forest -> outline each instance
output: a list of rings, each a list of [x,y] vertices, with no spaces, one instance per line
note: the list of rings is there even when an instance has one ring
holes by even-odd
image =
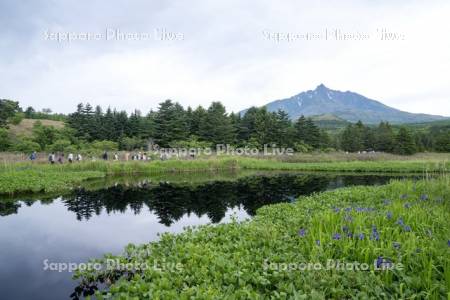
[[[331,151],[339,150],[351,152],[374,151],[408,155],[423,151],[450,152],[450,124],[446,123],[419,128],[406,125],[392,125],[386,122],[378,124],[349,123],[342,129],[323,128],[311,118],[302,116],[296,120],[290,120],[285,111],[270,112],[263,108],[252,107],[243,114],[235,113],[227,113],[226,108],[219,102],[212,102],[209,107],[185,108],[176,102],[169,100],[160,103],[158,109],[145,114],[135,109],[130,115],[125,111],[79,103],[74,112],[67,115],[52,113],[49,108],[38,112],[32,106],[22,110],[18,102],[0,99],[0,151],[26,152],[37,151],[128,150],[145,149],[150,141],[166,148],[199,148],[214,147],[218,144],[229,144],[235,146],[261,149],[266,145],[273,147],[292,147],[296,152]],[[8,129],[9,125],[20,124],[23,118],[29,119],[62,121],[66,124],[61,128],[43,125],[40,121],[35,122],[30,135],[12,136]]]

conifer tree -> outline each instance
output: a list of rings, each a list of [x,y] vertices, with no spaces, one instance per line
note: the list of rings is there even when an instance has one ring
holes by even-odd
[[[416,151],[416,146],[413,138],[409,131],[404,127],[401,127],[396,137],[396,145],[394,151],[395,153],[403,155],[410,155],[415,153]]]
[[[227,144],[231,143],[234,139],[235,132],[232,124],[230,119],[227,114],[224,106],[219,102],[213,102],[208,109],[206,114],[204,118],[200,121],[199,128],[199,135],[202,140],[210,142],[214,145],[221,144]]]
[[[160,146],[165,147],[169,147],[169,143],[172,141],[180,141],[186,139],[188,135],[188,130],[186,117],[182,106],[177,103],[174,104],[171,100],[166,100],[164,103],[160,103],[158,112],[156,113],[154,121],[155,123],[155,137],[156,141]]]

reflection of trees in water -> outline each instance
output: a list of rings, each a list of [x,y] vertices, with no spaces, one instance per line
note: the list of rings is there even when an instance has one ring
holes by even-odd
[[[0,216],[5,216],[18,213],[18,208],[22,207],[20,203],[7,201],[8,202],[0,202]]]
[[[223,219],[228,209],[233,207],[240,206],[250,215],[254,215],[257,209],[264,205],[282,202],[290,202],[300,195],[305,195],[335,187],[356,184],[380,184],[388,181],[388,177],[378,176],[361,176],[301,175],[284,174],[276,176],[255,176],[242,178],[235,181],[216,181],[194,186],[173,184],[162,182],[155,186],[149,186],[141,183],[138,187],[128,187],[120,185],[95,191],[77,190],[70,195],[62,198],[63,202],[69,210],[75,212],[78,220],[88,220],[94,215],[99,215],[103,209],[108,213],[115,212],[123,213],[129,208],[136,214],[140,213],[144,204],[159,217],[160,223],[169,226],[187,214],[194,214],[200,217],[206,214],[212,223],[216,223]]]
[[[69,196],[62,197],[63,202],[69,210],[75,212],[78,220],[89,219],[94,215],[99,215],[104,208],[107,213],[117,212],[124,213],[129,206],[135,214],[139,214],[143,206],[143,203],[146,198],[146,191],[149,192],[144,188],[128,188],[121,186],[116,186],[105,189],[102,189],[94,191],[88,191],[81,189],[77,190]]]
[[[32,206],[34,202],[34,200],[23,200],[19,201],[9,200],[0,200],[0,216],[9,216],[7,215],[17,214],[20,207],[22,207],[22,204],[25,204],[27,206]],[[47,202],[40,201],[44,204]]]

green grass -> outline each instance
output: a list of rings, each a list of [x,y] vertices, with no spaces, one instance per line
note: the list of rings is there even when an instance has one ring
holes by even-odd
[[[323,152],[301,153],[294,153],[294,155],[273,157],[274,160],[286,162],[300,162],[304,163],[311,162],[340,162],[363,161],[425,161],[429,162],[450,161],[450,153],[431,153],[427,152],[421,153],[417,153],[413,155],[399,155],[388,153],[379,152],[373,153],[347,153],[340,151],[342,152]]]
[[[63,192],[88,179],[100,178],[106,176],[122,175],[153,174],[160,174],[166,172],[193,172],[222,170],[232,170],[237,166],[234,160],[223,161],[219,160],[197,161],[178,161],[172,160],[163,162],[157,161],[149,164],[141,162],[133,162],[121,163],[97,161],[70,164],[56,165],[29,163],[4,164],[0,166],[0,194],[9,194],[47,192]]]
[[[436,172],[445,172],[450,166],[450,162],[448,161],[394,161],[361,161],[339,162],[322,162],[300,163],[282,162],[249,158],[245,159],[239,160],[239,166],[248,169],[273,170],[287,170],[310,171],[328,171],[351,172],[382,172],[386,173],[399,172],[417,173]]]
[[[34,193],[44,192],[46,193],[61,192],[69,190],[86,179],[99,178],[104,176],[104,173],[96,171],[83,171],[79,172],[67,171],[63,172],[43,170],[25,169],[11,172],[4,172],[0,173],[0,194]]]
[[[264,170],[350,172],[416,173],[424,174],[431,173],[446,173],[450,168],[450,162],[446,160],[442,161],[428,160],[418,161],[414,160],[396,161],[368,161],[310,162],[306,163],[298,162],[285,162],[276,160],[236,157],[214,157],[208,159],[155,161],[151,162],[110,162],[98,161],[58,165],[52,165],[40,163],[4,163],[0,165],[0,194],[11,194],[25,192],[50,191],[65,190],[86,179],[106,176],[173,173],[190,172],[200,172],[226,170]]]
[[[65,172],[68,171],[98,171],[103,172],[109,175],[120,175],[144,173],[179,172],[188,171],[232,169],[237,167],[237,159],[212,159],[202,160],[176,160],[158,161],[146,162],[134,161],[124,162],[89,161],[79,163],[67,164],[69,163],[50,165],[51,164],[21,163],[6,163],[0,166],[0,172],[5,171],[14,171],[25,168],[29,169],[45,171]]]
[[[89,287],[99,280],[113,283],[104,296],[123,299],[135,298],[172,299],[372,299],[447,299],[450,294],[450,222],[450,180],[446,178],[432,181],[395,181],[388,185],[379,187],[358,187],[346,188],[299,198],[293,205],[287,203],[261,207],[253,220],[240,223],[236,222],[214,226],[208,225],[194,229],[189,227],[182,235],[164,234],[159,241],[138,246],[128,245],[123,256],[106,255],[105,258],[92,261],[104,265],[107,259],[147,266],[145,271],[136,270],[129,272],[106,270],[95,270],[79,271],[75,277],[81,280],[82,286]],[[326,269],[327,260],[365,264],[369,264],[369,271]],[[375,270],[374,262],[381,259],[397,265],[402,263],[403,269],[387,270]],[[319,263],[323,267],[319,270],[299,270],[305,266],[300,263]],[[177,266],[182,267],[165,269],[160,266]],[[100,300],[102,295],[97,293]]]
[[[152,174],[192,172],[198,172],[241,169],[250,170],[310,171],[345,172],[372,172],[395,173],[419,173],[425,175],[429,173],[447,173],[450,166],[450,161],[425,160],[421,161],[410,160],[400,161],[351,161],[302,163],[296,162],[286,162],[274,160],[239,157],[214,157],[208,159],[155,161],[151,162],[112,162],[96,161],[68,164],[57,164],[53,165],[41,163],[4,163],[0,165],[0,194],[14,194],[28,192],[53,192],[67,190],[87,179],[97,178],[105,176]]]
[[[222,157],[214,157],[206,159],[188,160],[177,160],[142,162],[110,162],[98,161],[58,165],[23,163],[5,163],[0,166],[0,173],[6,171],[14,171],[22,169],[28,169],[44,171],[66,172],[67,171],[98,171],[103,172],[109,175],[118,175],[148,173],[179,172],[186,172],[210,170],[239,169],[270,170],[320,171],[363,172],[415,172],[419,173],[430,172],[445,172],[450,166],[450,161],[446,160],[441,161],[433,160],[378,161],[361,161],[317,162],[285,162],[272,159],[266,159],[242,157]]]

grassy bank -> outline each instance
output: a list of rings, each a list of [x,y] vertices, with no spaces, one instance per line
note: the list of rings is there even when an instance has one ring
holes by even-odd
[[[409,181],[396,181],[386,186],[347,188],[300,198],[295,204],[278,204],[261,208],[253,220],[241,223],[236,222],[214,226],[209,225],[194,229],[189,228],[182,235],[164,234],[160,241],[138,246],[128,245],[123,256],[108,256],[95,262],[105,265],[107,258],[137,266],[148,266],[145,271],[135,269],[128,272],[117,270],[94,270],[79,272],[76,277],[82,280],[82,287],[90,291],[99,282],[111,282],[106,296],[114,298],[193,299],[243,299],[294,298],[298,299],[393,298],[445,299],[449,296],[450,276],[450,182],[448,178],[438,180],[413,182]],[[103,296],[98,292],[98,299]]]
[[[309,171],[324,171],[355,172],[379,172],[390,173],[394,172],[399,173],[403,172],[410,173],[444,172],[450,168],[450,161],[415,160],[393,161],[360,161],[338,162],[326,162],[304,163],[278,162],[280,161],[245,158],[239,161],[238,165],[242,168],[261,170],[286,170]]]
[[[446,173],[450,168],[450,161],[425,160],[379,161],[322,162],[312,163],[285,162],[274,159],[273,160],[239,157],[215,157],[215,158],[191,160],[176,160],[145,162],[113,162],[95,161],[58,165],[51,165],[43,163],[4,163],[0,165],[0,194],[10,194],[24,192],[53,191],[68,189],[86,179],[105,176],[149,174],[155,174],[185,172],[198,172],[241,169],[246,170],[321,171],[336,172],[358,172],[415,173],[423,174],[432,173]]]
[[[450,160],[450,153],[434,153],[430,152],[422,153],[418,153],[406,156],[380,152],[372,153],[356,153],[334,152],[312,152],[310,153],[295,153],[291,155],[274,156],[269,159],[282,162],[299,163],[337,162],[366,161],[441,161]],[[18,163],[28,160],[29,154],[6,152],[0,152],[0,163]],[[37,153],[37,162],[46,163],[49,153],[41,152],[43,153]],[[125,154],[130,152],[118,151],[119,158],[122,160],[125,158]],[[82,153],[85,158],[91,157],[91,155],[87,153]],[[97,158],[101,157],[102,151],[96,154]],[[260,156],[260,158],[268,159],[268,156]]]
[[[88,179],[105,177],[105,174],[98,171],[87,171],[77,172],[67,171],[61,172],[57,171],[31,170],[24,170],[9,172],[4,172],[0,173],[0,194],[31,193],[43,192],[47,193],[58,192],[62,192],[70,189]]]
[[[101,161],[56,165],[29,163],[15,163],[11,164],[7,163],[0,166],[0,194],[10,194],[44,192],[62,192],[78,185],[85,180],[109,176],[128,175],[151,174],[160,174],[168,172],[192,172],[226,170],[234,170],[237,166],[235,160],[208,160],[190,161],[186,160],[182,161],[168,160],[170,161],[158,161],[150,163],[138,162],[107,162]]]
[[[289,156],[283,156],[275,157],[274,159],[285,162],[299,162],[303,163],[316,162],[339,162],[362,161],[441,161],[450,160],[450,153],[433,153],[429,152],[425,153],[417,153],[413,155],[399,155],[381,152],[371,153],[354,153],[336,152],[322,153],[318,153],[295,153]]]

